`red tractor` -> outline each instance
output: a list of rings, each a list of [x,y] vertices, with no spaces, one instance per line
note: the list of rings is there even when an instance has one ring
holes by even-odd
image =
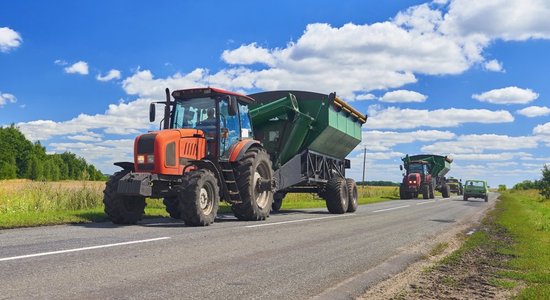
[[[403,174],[403,180],[400,186],[400,199],[408,199],[417,198],[420,193],[422,194],[424,199],[434,199],[434,190],[441,192],[444,198],[450,198],[450,188],[444,176],[449,172],[451,163],[454,159],[450,156],[444,156],[428,154],[421,154],[412,156],[408,155],[402,158],[403,164],[400,168],[401,170],[405,169],[405,174]]]

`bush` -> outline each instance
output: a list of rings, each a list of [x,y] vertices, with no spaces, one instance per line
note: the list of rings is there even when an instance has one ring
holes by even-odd
[[[550,199],[550,168],[548,165],[544,165],[542,172],[543,178],[539,181],[538,182],[538,188],[540,195],[544,197],[546,199]]]
[[[499,192],[504,191],[508,190],[507,189],[506,185],[500,184],[502,185],[498,185],[498,190]]]

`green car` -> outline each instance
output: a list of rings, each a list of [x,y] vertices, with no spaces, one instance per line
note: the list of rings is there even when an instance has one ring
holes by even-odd
[[[466,181],[463,187],[463,200],[466,201],[470,198],[480,198],[484,199],[485,202],[488,202],[488,187],[486,181],[480,180],[466,180]]]

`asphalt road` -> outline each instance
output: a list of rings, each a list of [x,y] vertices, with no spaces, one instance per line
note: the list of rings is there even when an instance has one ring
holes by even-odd
[[[57,226],[9,230],[0,230],[0,299],[103,299],[107,298],[128,299],[172,298],[179,299],[301,299],[305,298],[340,299],[354,298],[378,281],[402,270],[420,256],[406,250],[417,246],[433,242],[434,238],[471,219],[486,209],[497,195],[491,194],[489,204],[477,198],[466,202],[455,196],[449,199],[421,200],[400,200],[360,206],[355,214],[331,215],[324,209],[288,211],[273,215],[265,222],[239,222],[231,216],[221,216],[211,227],[186,227],[182,223],[165,219],[150,219],[133,226],[115,226],[109,223]]]

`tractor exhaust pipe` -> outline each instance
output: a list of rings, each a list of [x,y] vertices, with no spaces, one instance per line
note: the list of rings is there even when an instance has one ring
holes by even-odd
[[[166,96],[166,100],[164,114],[164,122],[163,129],[168,129],[170,124],[170,102],[171,100],[169,88],[166,88],[165,90]]]

